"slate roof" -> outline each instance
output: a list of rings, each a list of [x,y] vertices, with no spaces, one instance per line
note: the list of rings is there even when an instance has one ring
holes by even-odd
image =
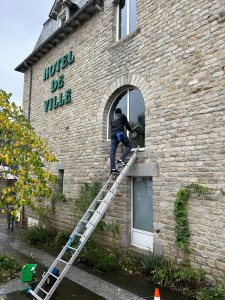
[[[19,65],[15,69],[15,70],[23,73],[39,60],[42,57],[58,44],[62,42],[69,34],[75,31],[78,26],[82,26],[83,23],[91,18],[94,14],[102,9],[103,4],[103,0],[65,0],[65,2],[73,7],[72,14],[69,19],[62,27],[58,27],[57,21],[51,17],[43,24],[43,28],[41,33],[36,44],[32,53]],[[61,0],[54,0],[53,8],[57,1],[61,2]],[[51,9],[49,16],[50,16],[52,11]]]

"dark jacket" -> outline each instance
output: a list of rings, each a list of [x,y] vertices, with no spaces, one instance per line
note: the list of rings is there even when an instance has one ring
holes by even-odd
[[[112,132],[117,131],[124,131],[124,126],[125,126],[127,130],[132,131],[129,123],[126,116],[123,114],[115,114],[112,120],[111,121],[111,128]]]

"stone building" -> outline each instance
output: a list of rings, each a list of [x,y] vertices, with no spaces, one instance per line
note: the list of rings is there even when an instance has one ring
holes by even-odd
[[[15,70],[24,73],[24,88],[23,107],[37,133],[47,140],[59,162],[51,167],[51,171],[59,176],[63,181],[63,193],[70,197],[76,197],[83,182],[108,179],[110,168],[109,164],[110,136],[109,120],[116,106],[122,108],[132,125],[140,124],[136,134],[130,135],[132,147],[141,146],[138,158],[120,188],[104,218],[107,223],[119,223],[119,236],[116,242],[116,246],[135,251],[139,249],[150,250],[179,263],[184,257],[183,251],[174,244],[175,237],[174,228],[175,224],[173,212],[176,195],[179,189],[191,183],[196,183],[213,188],[212,192],[206,196],[192,195],[188,205],[188,218],[191,235],[189,241],[191,250],[190,259],[193,267],[202,267],[206,271],[208,280],[225,279],[225,181],[225,75],[225,13],[223,0],[174,0],[170,1],[108,0],[55,0],[51,11],[33,51]],[[57,204],[53,225],[59,230],[70,232],[75,226],[72,204],[66,202]],[[112,237],[108,234],[102,236],[102,243],[109,244]]]

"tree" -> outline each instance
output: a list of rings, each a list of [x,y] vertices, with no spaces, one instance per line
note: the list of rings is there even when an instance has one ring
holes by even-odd
[[[10,167],[6,168],[1,167],[0,178],[0,187],[1,195],[0,208],[7,204],[13,204],[17,209],[24,205],[31,207],[32,210],[40,210],[40,204],[45,199],[50,197],[52,193],[52,185],[57,182],[57,177],[45,169],[45,162],[55,162],[57,161],[51,150],[48,148],[48,144],[44,142],[42,138],[36,135],[33,128],[28,120],[24,115],[22,109],[9,101],[11,94],[8,94],[2,90],[0,90],[0,162]],[[7,186],[4,184],[9,176],[16,179],[16,180],[13,186]]]

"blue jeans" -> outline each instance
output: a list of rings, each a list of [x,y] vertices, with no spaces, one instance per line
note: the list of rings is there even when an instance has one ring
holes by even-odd
[[[115,131],[111,133],[111,146],[110,157],[110,161],[111,169],[115,169],[115,157],[117,148],[120,142],[121,141],[126,148],[125,149],[121,157],[120,158],[123,162],[129,153],[131,149],[131,144],[125,132],[123,131]],[[119,132],[120,134],[120,141],[118,140],[117,135]]]

